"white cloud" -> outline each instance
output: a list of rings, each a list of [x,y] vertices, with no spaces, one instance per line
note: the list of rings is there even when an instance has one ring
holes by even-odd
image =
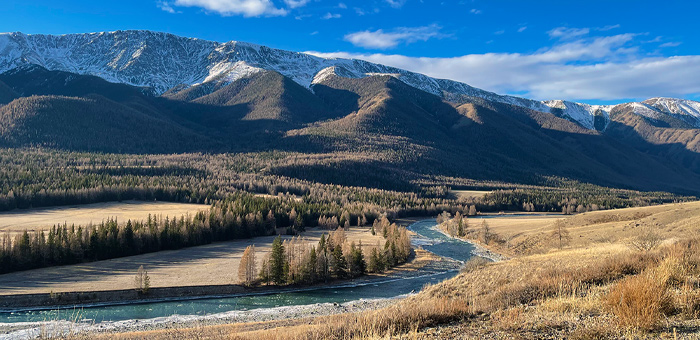
[[[475,14],[480,14],[483,12],[480,10],[476,9],[472,9],[471,8],[470,13]]]
[[[331,13],[329,12],[322,16],[322,19],[326,20],[331,19],[335,19],[343,17],[340,15],[342,14]]]
[[[419,41],[426,41],[432,38],[438,38],[443,36],[440,32],[440,27],[436,25],[416,27],[411,28],[407,27],[398,28],[388,32],[381,29],[374,31],[364,31],[356,32],[345,35],[344,39],[350,42],[356,46],[367,48],[386,49],[395,47],[402,43],[408,44]]]
[[[175,0],[174,5],[185,7],[199,7],[209,11],[218,13],[225,16],[241,15],[247,17],[270,16],[284,16],[288,12],[284,9],[278,8],[269,0]],[[304,0],[298,1],[303,2]]]
[[[520,33],[524,32],[527,28],[527,26],[523,26],[521,27],[516,31],[519,33]]]
[[[679,42],[668,42],[660,45],[658,46],[663,48],[666,47],[676,47],[681,45],[683,43]]]
[[[602,27],[597,28],[597,30],[602,31],[608,31],[614,29],[620,28],[621,26],[620,24],[616,24],[614,25],[609,25]]]
[[[406,0],[385,0],[391,7],[396,8],[400,8],[405,4]]]
[[[682,97],[700,93],[700,78],[687,76],[691,74],[700,74],[700,56],[647,57],[637,55],[636,49],[631,45],[636,34],[621,34],[614,36],[582,39],[545,48],[533,53],[498,53],[474,54],[449,58],[422,58],[383,54],[313,53],[322,56],[356,58],[422,73],[435,77],[457,80],[479,88],[505,94],[513,94],[538,99],[596,100],[618,100],[626,98],[646,98],[658,96],[669,96]]]
[[[284,0],[284,3],[288,5],[287,6],[293,9],[296,8],[305,6],[310,0]]]
[[[579,38],[589,34],[590,30],[589,28],[577,28],[557,27],[547,32],[550,37],[559,39],[563,40],[567,40],[575,38]]]
[[[159,1],[158,3],[157,1],[157,6],[162,10],[172,14],[177,13],[178,13],[170,4],[164,1]]]
[[[346,4],[341,2],[341,3],[338,4],[337,7],[343,9],[347,9],[347,5]]]

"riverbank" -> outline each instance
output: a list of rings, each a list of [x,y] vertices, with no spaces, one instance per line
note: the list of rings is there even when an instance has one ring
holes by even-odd
[[[17,340],[71,336],[92,338],[101,334],[130,332],[135,333],[165,330],[174,331],[175,328],[187,329],[226,324],[246,323],[246,330],[251,331],[268,328],[273,322],[277,327],[281,321],[291,326],[301,324],[312,318],[373,310],[384,308],[396,302],[405,296],[398,296],[394,298],[359,300],[342,303],[320,303],[308,305],[274,307],[235,311],[206,315],[178,315],[142,320],[133,319],[129,320],[96,323],[91,320],[83,320],[79,319],[72,321],[58,320],[42,322],[31,322],[0,325],[0,340]],[[78,312],[75,318],[79,318]]]
[[[393,268],[384,273],[367,275],[349,280],[337,280],[327,283],[308,286],[268,286],[246,287],[239,285],[212,285],[161,287],[151,288],[146,296],[133,289],[94,291],[85,291],[50,293],[0,295],[0,313],[23,311],[86,308],[98,306],[104,306],[147,303],[165,301],[176,301],[258,295],[315,290],[324,288],[357,286],[382,282],[388,280],[407,278],[434,273],[438,273],[458,269],[458,264],[443,259],[431,253],[421,249],[416,249],[409,262]]]
[[[463,242],[468,243],[473,246],[471,253],[474,256],[485,258],[491,261],[496,262],[504,261],[509,259],[509,257],[499,253],[490,250],[484,246],[479,243],[472,240],[465,239],[450,235],[440,228],[440,224],[436,224],[432,229],[450,238],[458,240]]]
[[[24,339],[71,334],[90,334],[90,338],[96,333],[109,333],[138,332],[210,326],[221,324],[244,323],[252,330],[265,328],[265,322],[274,322],[277,327],[280,322],[296,324],[305,319],[344,313],[378,309],[389,306],[403,296],[389,298],[363,299],[342,303],[319,303],[307,305],[295,305],[266,308],[257,308],[249,310],[238,310],[202,315],[174,315],[144,319],[136,319],[98,322],[80,308],[64,310],[64,318],[49,319],[45,321],[33,322],[0,323],[0,339]],[[254,294],[250,290],[246,293],[237,296],[248,296],[255,294],[274,296],[279,293],[312,291],[326,289],[338,289],[367,286],[371,287],[392,282],[427,276],[439,276],[450,271],[456,272],[460,264],[455,261],[445,260],[431,253],[421,249],[416,249],[414,258],[410,262],[395,268],[382,275],[367,276],[353,280],[338,281],[325,285],[318,285],[311,287],[260,287]],[[169,300],[165,299],[156,300],[148,298],[124,303],[144,303]],[[81,307],[99,306],[99,303],[85,304]]]

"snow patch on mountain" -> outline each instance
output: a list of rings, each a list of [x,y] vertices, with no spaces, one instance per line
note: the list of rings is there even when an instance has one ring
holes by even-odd
[[[684,121],[692,126],[700,128],[700,103],[695,101],[672,98],[653,98],[643,101],[642,103],[658,111],[663,114],[667,114]]]
[[[642,103],[633,102],[633,103],[624,104],[631,107],[634,114],[656,120],[662,119],[662,113],[658,110],[646,104]]]

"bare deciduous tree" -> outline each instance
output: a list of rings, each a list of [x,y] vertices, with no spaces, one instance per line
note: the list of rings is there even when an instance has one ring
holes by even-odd
[[[138,269],[136,274],[134,284],[135,282],[135,288],[139,293],[143,294],[147,294],[150,288],[150,278],[147,272],[142,264]]]
[[[638,234],[630,240],[628,241],[628,245],[632,248],[639,251],[644,251],[644,252],[652,250],[658,246],[664,239],[650,226],[643,226]]]
[[[255,246],[251,245],[245,249],[240,262],[238,269],[238,280],[243,284],[247,286],[252,285],[255,281],[257,272],[256,269],[256,261]]]
[[[570,242],[571,239],[570,234],[564,223],[563,219],[559,219],[554,223],[552,231],[550,235],[558,244],[559,249],[561,249]]]

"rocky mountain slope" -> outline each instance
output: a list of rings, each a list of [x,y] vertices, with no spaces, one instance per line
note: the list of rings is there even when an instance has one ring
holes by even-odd
[[[234,41],[223,43],[181,37],[165,33],[146,31],[117,31],[111,32],[59,35],[28,35],[20,33],[0,33],[0,73],[31,64],[39,65],[47,69],[97,76],[112,82],[147,88],[157,95],[168,92],[171,96],[183,91],[208,94],[235,81],[265,70],[271,70],[279,73],[308,89],[331,74],[349,78],[359,78],[374,75],[390,75],[409,85],[452,102],[465,103],[474,97],[554,114],[575,122],[588,129],[604,130],[610,121],[610,112],[616,107],[584,104],[558,100],[540,101],[492,93],[456,81],[433,78],[413,72],[359,60],[318,57],[303,53],[280,50],[258,45]],[[690,126],[700,127],[700,103],[691,101],[666,98],[655,98],[635,105],[634,113],[646,116],[665,115],[678,116]]]

